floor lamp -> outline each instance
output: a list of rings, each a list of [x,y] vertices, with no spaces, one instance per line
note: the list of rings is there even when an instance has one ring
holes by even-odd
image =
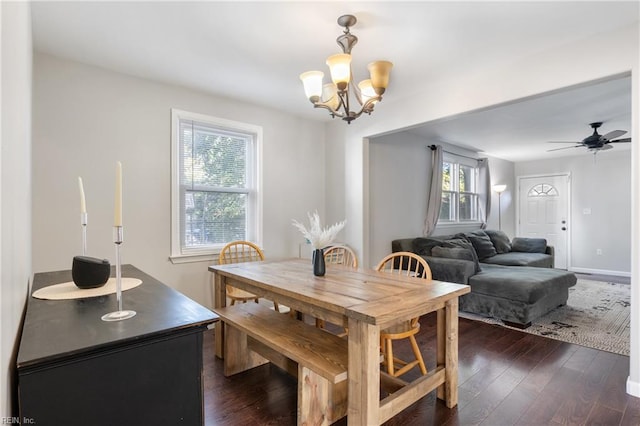
[[[499,224],[499,230],[501,230],[501,193],[505,191],[507,186],[504,184],[497,184],[493,186],[493,190],[497,193],[498,193],[498,204]]]

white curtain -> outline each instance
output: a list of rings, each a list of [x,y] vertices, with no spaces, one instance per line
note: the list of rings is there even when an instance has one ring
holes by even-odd
[[[481,228],[485,229],[487,225],[487,219],[489,216],[491,208],[491,192],[490,181],[491,183],[488,158],[478,159],[479,177],[478,185],[479,207],[479,221],[482,222]]]
[[[434,231],[439,217],[441,205],[442,193],[442,174],[443,152],[442,146],[438,145],[430,145],[431,159],[431,182],[428,195],[427,208],[427,212],[423,232],[424,236],[428,236]]]

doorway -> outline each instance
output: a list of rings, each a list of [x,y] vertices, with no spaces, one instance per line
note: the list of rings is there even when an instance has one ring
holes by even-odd
[[[568,269],[570,225],[569,221],[570,177],[569,173],[518,177],[518,186],[517,235],[527,237],[546,238],[547,244],[554,247],[554,267],[560,269]]]

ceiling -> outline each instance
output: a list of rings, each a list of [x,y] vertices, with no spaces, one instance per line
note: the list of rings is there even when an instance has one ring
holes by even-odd
[[[603,122],[602,127],[598,129],[598,133],[603,135],[613,130],[631,131],[631,80],[630,75],[608,80],[596,82],[521,100],[490,108],[428,123],[408,130],[431,143],[445,142],[514,162],[532,160],[580,155],[594,155],[586,147],[574,148],[576,144],[592,134],[593,130],[588,124],[595,122]],[[614,146],[615,151],[630,150],[631,143],[619,143]],[[577,143],[550,144],[549,141],[568,141]],[[596,155],[607,155],[610,151],[600,151]],[[567,147],[559,151],[548,152],[548,150]],[[629,132],[619,138],[631,137]]]
[[[330,120],[326,111],[314,109],[305,97],[299,77],[300,73],[314,68],[327,72],[325,58],[340,51],[334,39],[342,32],[335,20],[342,14],[355,14],[359,22],[350,30],[360,39],[353,51],[353,70],[356,81],[366,77],[366,63],[384,58],[395,63],[385,100],[409,98],[419,92],[422,82],[469,73],[468,64],[472,61],[474,71],[489,70],[520,57],[526,57],[553,47],[638,23],[639,2],[401,2],[381,1],[359,2],[318,2],[300,1],[278,2],[65,2],[43,1],[32,3],[33,41],[37,51],[140,77],[275,108],[291,114],[317,120]],[[524,149],[551,140],[581,140],[590,133],[588,122],[605,121],[602,132],[615,128],[630,130],[630,83],[627,79],[579,88],[425,125],[411,130],[426,137],[471,147],[514,162],[531,158],[532,152]],[[576,150],[556,151],[556,155],[575,154]]]

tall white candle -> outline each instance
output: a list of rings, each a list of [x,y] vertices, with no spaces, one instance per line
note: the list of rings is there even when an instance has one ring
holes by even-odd
[[[83,182],[81,177],[78,177],[80,196],[80,209],[82,214],[86,213],[86,206],[85,195],[83,186]]]
[[[122,164],[118,160],[116,170],[115,202],[114,219],[114,226],[118,227],[122,225]]]

